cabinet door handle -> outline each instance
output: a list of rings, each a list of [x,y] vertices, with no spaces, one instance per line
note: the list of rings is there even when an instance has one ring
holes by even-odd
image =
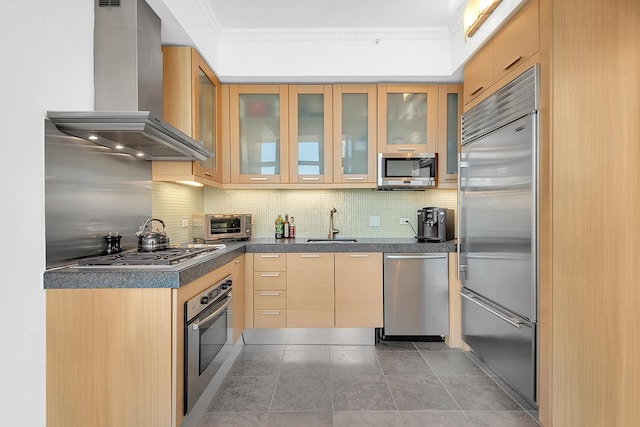
[[[305,181],[318,181],[321,179],[318,177],[303,177],[302,180]]]
[[[318,254],[310,254],[306,255],[301,255],[301,258],[318,258],[321,256]]]
[[[413,147],[398,147],[397,150],[400,151],[414,151],[417,149]]]
[[[470,96],[474,96],[475,95],[479,92],[485,87],[481,86],[479,87],[475,90],[476,91],[471,92]]]
[[[278,311],[271,311],[267,312],[260,312],[261,315],[278,315],[282,314]]]
[[[364,180],[364,177],[346,177],[347,180],[354,180],[352,181],[359,180]]]
[[[261,272],[260,277],[280,277],[280,273],[262,273]]]
[[[278,292],[263,292],[259,295],[264,296],[279,296],[282,295]]]
[[[267,181],[270,179],[266,177],[250,177],[250,180],[253,181]]]
[[[353,258],[366,258],[370,256],[367,254],[350,254],[349,256]]]
[[[275,255],[260,255],[260,258],[278,258],[281,256],[277,254]]]
[[[504,67],[503,70],[507,70],[517,63],[518,62],[523,58],[522,56],[518,56]]]
[[[203,173],[207,176],[211,176],[213,175],[209,172],[208,172]]]

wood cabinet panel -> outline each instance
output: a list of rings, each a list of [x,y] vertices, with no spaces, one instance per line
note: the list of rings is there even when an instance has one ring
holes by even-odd
[[[531,56],[539,50],[539,43],[538,0],[529,0],[519,13],[495,36],[493,43],[494,47],[494,80],[498,80],[513,71],[516,65],[522,62]]]
[[[286,254],[282,253],[263,253],[259,254],[254,254],[254,271],[286,271]]]
[[[438,106],[438,188],[457,188],[457,172],[458,154],[460,150],[460,117],[462,113],[462,101],[463,85],[439,85]]]
[[[288,253],[287,258],[287,327],[301,328],[306,327],[334,327],[334,253]]]
[[[267,291],[254,291],[254,307],[256,310],[271,309],[286,309],[286,291],[274,291],[271,290]]]
[[[235,344],[242,334],[245,328],[245,307],[246,303],[245,280],[245,254],[233,260],[232,263],[233,285],[232,296],[233,297],[232,304],[233,341]]]
[[[335,253],[335,327],[383,327],[383,288],[382,253]]]
[[[474,55],[466,64],[464,70],[464,104],[468,103],[487,90],[495,82],[494,71],[494,46],[491,39],[487,44]]]
[[[287,310],[254,310],[254,328],[283,328],[287,327]]]

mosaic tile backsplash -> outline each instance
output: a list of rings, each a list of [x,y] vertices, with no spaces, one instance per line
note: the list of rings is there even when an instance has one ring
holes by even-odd
[[[420,191],[378,191],[367,189],[337,190],[230,190],[210,188],[204,188],[204,213],[249,213],[253,215],[253,237],[260,238],[274,237],[274,225],[277,214],[295,216],[296,232],[297,237],[312,238],[327,238],[329,223],[329,212],[334,206],[337,211],[334,215],[334,226],[340,230],[338,238],[412,238],[416,235],[409,225],[400,224],[400,218],[408,218],[412,226],[417,230],[417,212],[419,208],[431,206],[456,209],[457,201],[457,193],[455,189],[443,189]],[[379,226],[370,226],[370,217],[379,217]]]
[[[154,218],[161,219],[165,224],[168,237],[169,236],[171,244],[187,243],[192,241],[192,215],[196,213],[203,213],[203,189],[199,187],[195,187],[169,182],[152,182],[152,213]],[[183,228],[182,224],[183,220],[187,220],[187,226]],[[153,227],[161,225],[154,222]]]

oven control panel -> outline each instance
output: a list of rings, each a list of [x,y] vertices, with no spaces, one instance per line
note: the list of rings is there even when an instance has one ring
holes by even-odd
[[[226,294],[230,292],[233,282],[232,275],[229,275],[215,283],[207,289],[187,301],[185,312],[185,321],[188,322],[205,309],[209,305],[218,300]]]

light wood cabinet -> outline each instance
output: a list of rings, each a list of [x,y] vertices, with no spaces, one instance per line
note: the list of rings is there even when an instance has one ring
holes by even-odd
[[[367,85],[347,85],[335,84],[333,88],[333,123],[334,127],[333,140],[333,183],[347,183],[354,187],[360,183],[376,184],[377,124],[377,86],[373,84]]]
[[[231,183],[242,184],[277,184],[289,182],[289,151],[288,136],[289,102],[287,85],[230,85],[229,90],[229,119]]]
[[[422,152],[435,153],[437,149],[436,137],[437,133],[437,85],[421,84],[410,85],[390,84],[379,84],[378,89],[378,152]]]
[[[200,142],[214,153],[214,157],[204,161],[182,162],[154,161],[152,165],[154,181],[193,181],[208,185],[219,186],[222,181],[221,143],[222,139],[221,135],[222,129],[221,121],[222,103],[220,82],[196,50],[190,47],[166,46],[162,48],[163,54],[163,120]]]
[[[458,156],[460,144],[460,117],[462,113],[462,85],[439,85],[438,106],[438,188],[457,188],[457,178]]]
[[[287,327],[297,328],[312,327],[334,327],[334,253],[287,253]]]
[[[246,304],[245,281],[245,255],[234,260],[232,266],[233,282],[234,284],[232,294],[233,298],[232,303],[233,341],[234,343],[240,338],[246,326],[245,323],[245,308]]]
[[[368,327],[383,327],[383,288],[382,253],[335,253],[335,326],[347,328]]]
[[[184,312],[184,302],[229,274],[234,274],[234,298],[240,296],[244,287],[239,271],[244,259],[242,255],[234,260],[188,284],[176,289],[163,288],[159,289],[47,289],[46,294],[46,333],[47,339],[46,359],[47,426],[134,426],[177,426],[183,422]],[[234,322],[234,337],[241,325]]]
[[[489,90],[495,83],[505,79],[509,80],[516,76],[522,64],[539,51],[539,0],[529,0],[513,18],[466,63],[464,71],[464,105],[468,104],[476,99],[483,98],[483,94],[489,95],[494,90]]]
[[[287,327],[287,255],[282,253],[253,254],[253,326],[256,328],[282,328]]]
[[[327,183],[332,181],[332,151],[333,147],[332,132],[332,85],[289,85],[289,182],[301,184]]]

